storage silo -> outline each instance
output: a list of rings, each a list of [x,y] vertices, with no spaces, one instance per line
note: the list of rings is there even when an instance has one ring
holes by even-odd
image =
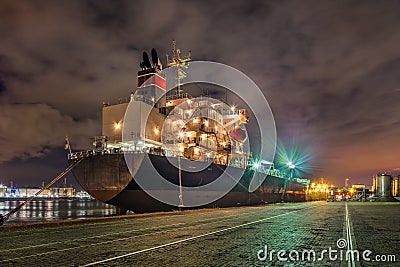
[[[392,195],[392,181],[393,179],[391,175],[382,173],[383,174],[377,174],[375,178],[375,196],[379,197],[380,202],[381,201],[393,201],[395,200]]]
[[[377,176],[379,175],[376,175],[372,177],[372,186],[371,190],[375,195],[376,189],[376,184]]]
[[[395,197],[400,197],[399,183],[400,175],[398,176],[393,178],[392,183],[392,196]]]

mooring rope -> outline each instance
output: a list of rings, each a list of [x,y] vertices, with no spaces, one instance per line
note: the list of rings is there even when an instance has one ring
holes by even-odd
[[[30,202],[36,197],[64,176],[70,171],[83,160],[84,157],[81,157],[75,162],[66,169],[56,177],[49,183],[44,187],[42,188],[31,197],[20,204],[15,208],[10,211],[6,214],[4,215],[0,214],[0,226],[7,222],[10,217],[14,214],[16,213],[23,207]]]

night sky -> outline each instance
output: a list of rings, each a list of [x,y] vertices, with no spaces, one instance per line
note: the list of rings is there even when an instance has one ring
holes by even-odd
[[[63,149],[65,134],[69,136],[74,150],[91,148],[91,137],[101,134],[101,104],[103,100],[112,101],[126,97],[135,88],[137,72],[142,51],[155,47],[165,64],[164,54],[171,53],[171,43],[174,38],[184,54],[191,49],[193,60],[207,60],[225,63],[245,73],[256,82],[269,102],[275,117],[280,145],[300,147],[302,153],[311,157],[307,167],[309,177],[324,177],[338,185],[343,185],[345,177],[350,177],[352,183],[360,182],[370,184],[372,176],[378,172],[390,171],[394,174],[400,173],[399,151],[400,145],[400,1],[220,1],[0,1],[0,181],[9,185],[11,180],[21,185],[39,185],[44,181],[48,181],[66,167],[66,153]]]

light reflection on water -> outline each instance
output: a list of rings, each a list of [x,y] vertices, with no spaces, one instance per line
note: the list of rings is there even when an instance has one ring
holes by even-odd
[[[35,200],[29,203],[17,213],[12,216],[6,224],[24,223],[31,222],[49,221],[93,217],[103,217],[109,215],[116,214],[115,207],[95,200],[67,200],[61,199],[59,200]],[[0,214],[5,214],[23,202],[23,201],[14,200],[0,201]]]

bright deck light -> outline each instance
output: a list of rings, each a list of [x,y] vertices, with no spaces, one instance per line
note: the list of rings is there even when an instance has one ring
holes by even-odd
[[[117,130],[121,129],[121,123],[120,122],[116,122],[114,125],[114,129]]]

